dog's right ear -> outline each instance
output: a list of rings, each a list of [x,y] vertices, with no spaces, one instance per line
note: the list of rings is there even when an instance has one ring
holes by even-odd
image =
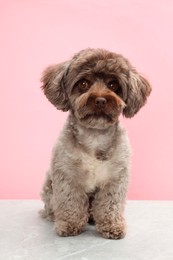
[[[64,80],[68,70],[69,62],[63,62],[65,63],[55,64],[57,65],[52,65],[45,69],[42,76],[41,81],[44,84],[40,87],[43,89],[44,93],[48,99],[57,109],[65,111],[68,111],[70,107],[69,102],[69,100],[66,92],[66,88],[64,82]]]

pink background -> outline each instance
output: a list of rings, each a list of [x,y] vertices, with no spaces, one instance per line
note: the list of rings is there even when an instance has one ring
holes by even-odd
[[[137,116],[130,120],[125,118],[121,120],[128,131],[133,149],[133,164],[128,199],[173,199],[173,93],[172,79],[173,73],[173,0],[158,1],[143,0],[34,0],[0,0],[0,67],[0,108],[0,118],[1,122],[0,133],[0,198],[9,199],[39,199],[39,192],[49,164],[52,147],[65,121],[67,114],[57,110],[49,103],[41,92],[39,80],[42,70],[49,64],[66,60],[76,52],[87,47],[102,47],[122,54],[129,58],[136,68],[144,74],[150,81],[153,87],[153,91],[146,107],[143,108]]]

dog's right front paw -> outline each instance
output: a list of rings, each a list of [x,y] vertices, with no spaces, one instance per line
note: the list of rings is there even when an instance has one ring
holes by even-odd
[[[65,236],[63,237],[70,236],[75,236],[81,234],[83,230],[83,226],[81,226],[77,223],[72,223],[64,221],[59,221],[55,223],[55,229],[56,233],[60,236]]]

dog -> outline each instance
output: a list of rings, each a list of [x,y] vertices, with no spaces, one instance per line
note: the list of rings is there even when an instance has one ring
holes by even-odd
[[[131,150],[126,132],[119,123],[119,118],[121,114],[127,118],[132,118],[146,102],[151,91],[151,87],[148,81],[141,75],[136,70],[127,59],[121,55],[102,49],[95,49],[89,48],[79,52],[68,61],[50,66],[43,72],[42,79],[42,89],[47,98],[58,110],[69,111],[67,122],[53,150],[51,162],[42,191],[41,196],[44,203],[44,208],[41,212],[41,216],[50,221],[54,221],[56,233],[60,236],[74,236],[80,234],[84,229],[87,223],[94,221],[96,229],[104,238],[117,239],[123,238],[126,233],[126,223],[124,217],[124,211],[127,191],[129,181]]]

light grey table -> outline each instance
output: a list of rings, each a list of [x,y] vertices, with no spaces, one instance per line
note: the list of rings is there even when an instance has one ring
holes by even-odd
[[[53,224],[40,218],[37,213],[43,206],[41,202],[36,200],[23,201],[0,201],[0,260],[80,260],[110,260],[114,259],[123,260],[173,260],[173,201],[128,201],[126,209],[126,217],[128,224],[128,233],[124,240],[108,240],[103,238],[96,232],[94,227],[88,225],[85,232],[79,236],[63,238],[56,235],[53,230]]]

